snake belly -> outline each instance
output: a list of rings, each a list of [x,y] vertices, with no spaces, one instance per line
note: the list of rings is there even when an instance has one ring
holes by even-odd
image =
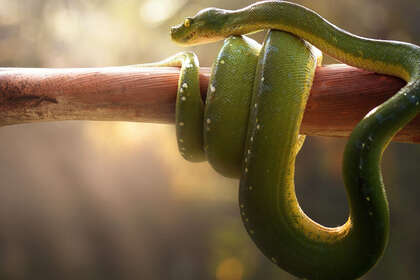
[[[420,112],[420,48],[412,44],[394,41],[375,40],[354,35],[335,26],[314,12],[299,5],[283,1],[263,1],[238,10],[225,10],[213,8],[202,10],[193,17],[186,18],[183,24],[171,28],[172,40],[184,45],[193,45],[215,41],[225,38],[267,29],[283,30],[309,42],[324,52],[347,64],[368,70],[399,77],[408,82],[398,93],[366,115],[355,128],[349,138],[343,157],[343,177],[349,203],[350,213],[348,220],[341,227],[327,228],[313,221],[301,210],[294,191],[294,160],[303,140],[297,136],[306,96],[289,94],[299,89],[310,89],[313,68],[316,63],[315,55],[304,63],[303,72],[290,72],[287,67],[294,66],[295,60],[289,60],[295,55],[286,55],[274,42],[281,41],[288,51],[295,52],[294,48],[308,47],[304,41],[298,47],[294,37],[279,39],[275,32],[270,32],[259,55],[253,93],[251,100],[247,135],[243,147],[238,141],[235,145],[243,150],[243,160],[240,169],[239,200],[243,223],[251,237],[258,247],[271,261],[294,275],[310,279],[355,279],[367,272],[381,257],[387,244],[389,231],[389,211],[380,166],[383,152],[395,134]],[[236,176],[238,172],[234,165],[222,163],[225,142],[232,130],[220,133],[220,137],[212,137],[212,130],[217,131],[215,124],[230,120],[229,128],[234,127],[236,114],[227,112],[223,116],[219,107],[209,110],[203,120],[204,138],[208,140],[203,149],[207,158],[211,158],[219,172],[228,176]],[[210,82],[208,103],[217,98],[217,84]],[[228,73],[220,60],[216,64],[222,76]],[[244,83],[243,79],[236,80],[238,76],[229,72],[234,83]],[[273,62],[277,60],[284,60],[288,66],[283,68]],[[272,52],[278,52],[283,59],[273,56]],[[221,155],[214,155],[215,150],[222,151]],[[228,97],[223,103],[230,104]],[[292,90],[288,88],[293,83]],[[249,64],[246,68],[254,67]],[[181,124],[177,122],[177,129]]]

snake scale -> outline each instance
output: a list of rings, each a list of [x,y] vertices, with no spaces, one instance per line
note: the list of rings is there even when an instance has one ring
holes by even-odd
[[[145,66],[181,66],[176,105],[176,127],[179,150],[185,159],[196,162],[207,159],[214,169],[225,176],[240,178],[239,203],[243,224],[258,248],[275,264],[298,277],[310,279],[355,279],[366,273],[381,257],[387,244],[389,231],[389,210],[380,167],[383,152],[394,135],[420,112],[420,48],[412,44],[394,41],[377,40],[356,36],[335,26],[313,11],[299,5],[283,1],[261,1],[239,10],[205,9],[171,29],[172,40],[183,45],[194,45],[225,39],[224,44],[213,66],[205,105],[201,99],[198,80],[198,59],[193,52],[183,52],[163,61]],[[304,140],[298,133],[316,66],[321,63],[321,51],[345,63],[371,71],[400,77],[408,83],[388,100],[368,113],[356,126],[348,140],[343,157],[343,175],[350,211],[348,220],[341,226],[329,228],[314,222],[300,208],[294,189],[294,168],[295,158]],[[243,35],[264,29],[269,29],[262,46]]]

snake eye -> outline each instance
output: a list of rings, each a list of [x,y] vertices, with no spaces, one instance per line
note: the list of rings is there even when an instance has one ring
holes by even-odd
[[[192,20],[191,18],[185,18],[184,22],[184,26],[186,27],[190,27]]]

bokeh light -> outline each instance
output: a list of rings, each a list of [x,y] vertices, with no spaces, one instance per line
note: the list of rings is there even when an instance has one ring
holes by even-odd
[[[275,266],[260,253],[243,228],[237,203],[238,181],[219,176],[207,163],[192,164],[182,159],[177,150],[174,127],[170,125],[140,123],[70,121],[19,125],[0,128],[0,279],[215,279],[219,280],[296,279]],[[249,0],[222,1],[156,0],[99,0],[0,0],[0,65],[5,66],[36,67],[92,67],[133,64],[158,60],[184,49],[172,43],[168,35],[169,26],[205,7],[238,8],[254,2]],[[416,214],[419,210],[418,182],[420,145],[392,143],[384,156],[383,169],[391,210],[391,230],[390,245],[380,263],[362,279],[415,279],[419,276],[420,244],[417,239],[420,229]],[[298,157],[296,172],[297,193],[303,209],[317,221],[330,226],[342,225],[348,214],[347,202],[341,180],[341,160],[345,139],[309,137]],[[416,0],[390,0],[316,1],[302,0],[297,2],[315,10],[339,26],[364,36],[420,43],[419,5]],[[221,44],[216,43],[187,49],[197,51],[202,66],[210,66]],[[261,39],[262,34],[255,34],[254,38]],[[327,58],[326,63],[335,61]]]

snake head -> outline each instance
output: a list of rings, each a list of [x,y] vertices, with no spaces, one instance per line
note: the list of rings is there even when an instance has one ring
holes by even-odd
[[[221,40],[225,38],[222,31],[227,19],[228,12],[225,10],[214,8],[208,8],[199,12],[194,16],[185,18],[184,22],[178,25],[171,27],[170,31],[172,40],[181,45],[196,45]]]

